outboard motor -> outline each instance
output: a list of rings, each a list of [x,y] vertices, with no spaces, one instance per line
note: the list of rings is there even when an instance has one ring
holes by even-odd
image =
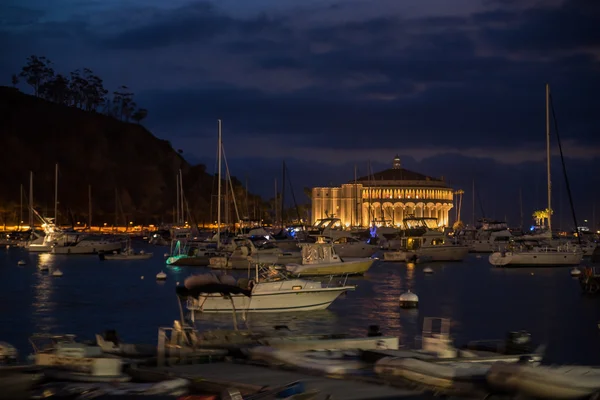
[[[100,260],[103,261],[105,260],[105,255],[104,251],[99,251],[98,254]]]
[[[518,331],[516,332],[510,332],[507,334],[506,345],[506,354],[524,354],[532,352],[531,335],[528,331]]]

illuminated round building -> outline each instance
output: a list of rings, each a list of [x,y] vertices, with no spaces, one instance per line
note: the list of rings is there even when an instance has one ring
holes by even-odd
[[[449,222],[448,215],[453,206],[453,189],[448,186],[443,177],[439,178],[434,178],[402,168],[400,159],[397,155],[393,161],[393,167],[389,169],[366,176],[360,177],[349,183],[343,184],[339,187],[317,187],[312,189],[312,223],[320,219],[329,218],[339,218],[344,226],[369,227],[374,221],[377,226],[401,226],[405,216],[412,215],[416,217],[429,217],[438,218],[438,226],[448,226]]]

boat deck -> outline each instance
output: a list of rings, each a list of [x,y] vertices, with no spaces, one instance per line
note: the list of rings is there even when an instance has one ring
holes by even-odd
[[[279,387],[295,381],[302,381],[307,391],[315,390],[320,391],[317,399],[340,398],[347,400],[365,400],[370,399],[374,400],[391,399],[433,399],[432,395],[395,387],[364,382],[354,380],[336,379],[309,375],[298,372],[281,370],[252,365],[231,363],[219,363],[171,366],[148,369],[156,373],[164,373],[174,376],[193,380],[213,381],[223,383],[227,380],[232,388],[239,384],[238,390],[248,389],[253,387],[257,389]]]

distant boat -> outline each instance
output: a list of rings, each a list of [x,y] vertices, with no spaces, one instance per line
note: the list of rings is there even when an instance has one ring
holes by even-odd
[[[152,258],[153,253],[147,253],[142,250],[136,252],[131,246],[131,240],[128,239],[125,248],[120,252],[115,251],[112,253],[99,253],[100,259],[111,260],[146,260]]]
[[[300,243],[302,258],[302,264],[286,264],[286,270],[294,275],[314,276],[333,275],[361,275],[367,272],[375,260],[370,258],[363,258],[348,260],[344,260],[336,254],[333,244],[325,242],[324,236],[319,236],[316,243]]]

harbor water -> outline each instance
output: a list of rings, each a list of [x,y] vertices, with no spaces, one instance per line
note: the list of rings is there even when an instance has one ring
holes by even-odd
[[[569,268],[504,269],[492,267],[488,262],[486,254],[478,256],[471,253],[463,263],[412,264],[376,262],[365,277],[349,278],[348,283],[359,285],[356,290],[343,295],[324,311],[273,313],[238,315],[238,324],[259,331],[283,324],[296,333],[349,333],[364,336],[369,325],[378,325],[384,334],[400,336],[402,344],[412,346],[420,333],[424,317],[442,317],[451,319],[451,333],[458,346],[471,340],[504,338],[508,331],[525,330],[531,332],[534,343],[547,343],[547,363],[600,364],[600,299],[582,295],[577,279],[570,277]],[[174,286],[191,274],[207,270],[203,268],[166,267],[164,253],[169,249],[141,244],[135,246],[154,253],[151,260],[129,261],[102,261],[96,256],[73,256],[30,253],[22,248],[0,249],[0,340],[13,344],[23,357],[32,351],[27,339],[34,333],[73,333],[83,340],[88,340],[108,329],[116,329],[123,342],[156,343],[158,326],[171,326],[180,315]],[[221,314],[197,315],[196,324],[199,329],[232,328],[232,314]],[[420,300],[418,309],[406,310],[399,307],[399,295],[408,290],[416,293]],[[64,272],[63,277],[55,277],[37,268],[40,263]],[[157,282],[155,276],[161,270],[167,274],[166,282]],[[423,274],[423,266],[431,266],[434,274]],[[19,266],[18,260],[25,260],[27,265]],[[333,278],[335,284],[342,278]]]

